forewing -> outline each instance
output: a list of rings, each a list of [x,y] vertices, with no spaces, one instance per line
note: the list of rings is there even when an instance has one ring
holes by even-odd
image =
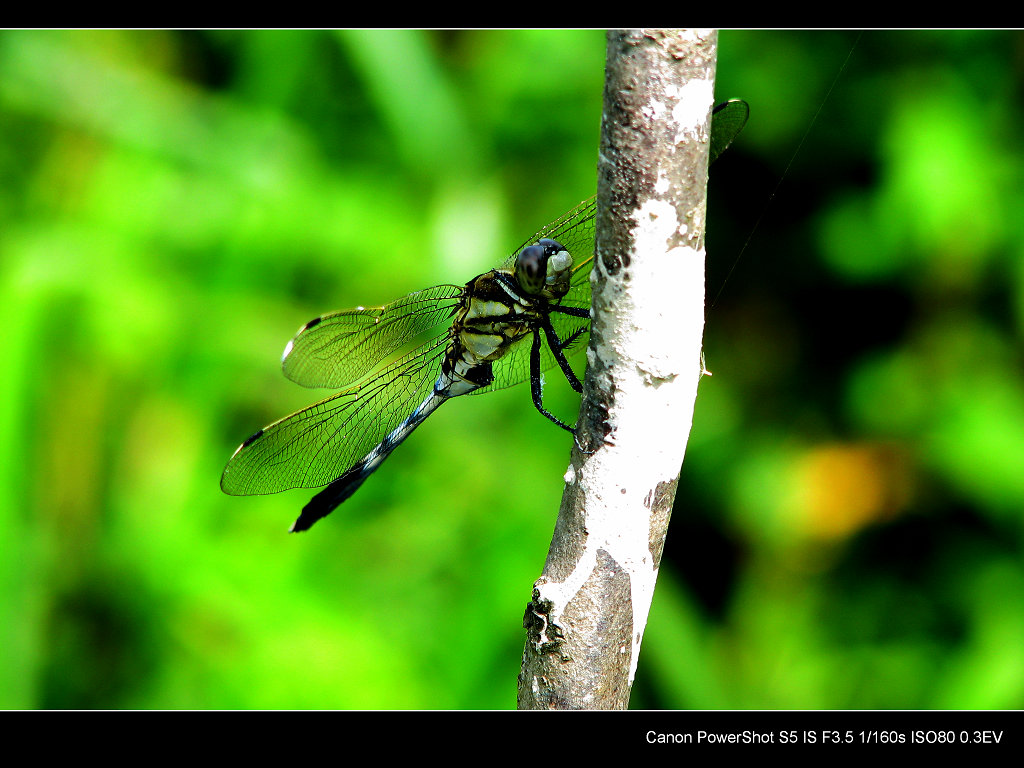
[[[271,424],[258,432],[243,443],[228,462],[221,479],[221,488],[230,495],[252,495],[273,493],[294,488],[313,488],[329,484],[365,456],[407,417],[430,393],[439,374],[447,338],[440,335],[383,368],[361,383]]]
[[[343,388],[356,383],[369,376],[408,347],[447,332],[462,289],[453,285],[441,285],[410,294],[383,307],[342,310],[322,315],[303,326],[286,348],[282,361],[283,373],[293,381],[303,386],[314,388]]]

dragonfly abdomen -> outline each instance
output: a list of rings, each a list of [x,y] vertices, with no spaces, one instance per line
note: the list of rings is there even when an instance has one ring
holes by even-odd
[[[300,532],[308,529],[318,520],[327,515],[351,496],[400,444],[431,414],[443,403],[455,395],[437,388],[449,378],[442,375],[431,394],[400,424],[393,430],[363,458],[311,499],[291,528],[289,532]]]
[[[308,529],[318,520],[327,515],[351,496],[400,444],[442,404],[453,397],[472,392],[490,383],[492,379],[490,363],[486,363],[465,367],[458,358],[457,344],[453,343],[448,349],[442,371],[429,396],[411,412],[407,418],[387,435],[363,458],[311,499],[291,528],[290,532],[300,532]],[[449,368],[448,359],[457,359],[454,371]]]

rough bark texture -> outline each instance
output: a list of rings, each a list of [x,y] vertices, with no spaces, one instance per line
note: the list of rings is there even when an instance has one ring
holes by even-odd
[[[713,31],[610,31],[599,166],[596,255],[593,282],[592,331],[577,440],[547,561],[525,614],[527,637],[519,683],[519,708],[625,708],[628,703],[689,431],[698,382],[704,306],[704,231],[710,110],[712,106],[717,36]]]

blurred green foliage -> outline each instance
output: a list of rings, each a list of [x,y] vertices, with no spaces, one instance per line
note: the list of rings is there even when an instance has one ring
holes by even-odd
[[[431,418],[354,498],[306,535],[285,534],[310,491],[229,499],[217,487],[225,460],[248,433],[319,396],[286,382],[276,361],[299,325],[328,309],[380,303],[433,283],[465,281],[503,259],[526,235],[595,191],[605,41],[601,32],[9,31],[0,33],[0,321],[8,357],[0,384],[0,643],[0,707],[13,708],[513,708],[523,640],[520,618],[550,540],[569,450],[568,437],[533,411],[526,387],[456,401]],[[1024,708],[1024,432],[1021,96],[1024,39],[1018,32],[722,32],[716,93],[750,102],[751,123],[711,173],[707,364],[661,575],[631,703],[650,708]]]

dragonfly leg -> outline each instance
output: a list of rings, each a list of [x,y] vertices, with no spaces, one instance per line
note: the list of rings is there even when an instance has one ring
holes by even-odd
[[[564,352],[564,348],[583,332],[579,331],[564,342],[560,341],[552,326],[549,318],[544,317],[541,324],[553,355],[573,389],[578,393],[582,393],[582,385],[569,364]],[[535,343],[538,338],[535,331]]]
[[[563,341],[559,339],[548,317],[542,316],[539,321],[539,327],[543,328],[550,349],[561,370],[576,393],[582,393],[582,385],[569,364],[564,351],[584,333],[588,330],[587,327],[580,328]],[[535,329],[531,354],[531,378],[535,387],[539,387],[539,351],[540,339]],[[589,309],[574,307],[561,307],[554,305],[549,310],[577,317],[589,317]],[[534,320],[534,316],[524,313],[511,313],[502,319],[508,323]],[[541,413],[567,429],[566,425],[554,417],[539,405],[539,396],[534,392],[534,401]],[[532,359],[536,354],[536,362]]]
[[[582,307],[577,307],[556,305],[552,305],[548,307],[550,311],[562,314],[567,314],[575,317],[588,318],[590,317],[590,310]]]
[[[585,325],[557,344],[551,343],[551,339],[557,340],[557,336],[554,332],[553,327],[548,320],[545,331],[557,360],[568,380],[574,385],[574,389],[578,392],[582,392],[582,386],[577,386],[578,380],[569,368],[564,353],[577,339],[589,330],[589,326]],[[590,318],[590,309],[577,307],[565,307],[554,305],[549,310],[559,313],[581,318]]]
[[[571,346],[582,334],[588,331],[588,328],[584,327],[579,329],[560,343],[559,349],[564,350]]]
[[[530,356],[530,373],[532,398],[536,409],[547,418],[567,431],[573,432],[574,428],[564,423],[544,408],[542,400],[542,389],[540,373],[540,350],[541,340],[539,331],[534,328]]]

